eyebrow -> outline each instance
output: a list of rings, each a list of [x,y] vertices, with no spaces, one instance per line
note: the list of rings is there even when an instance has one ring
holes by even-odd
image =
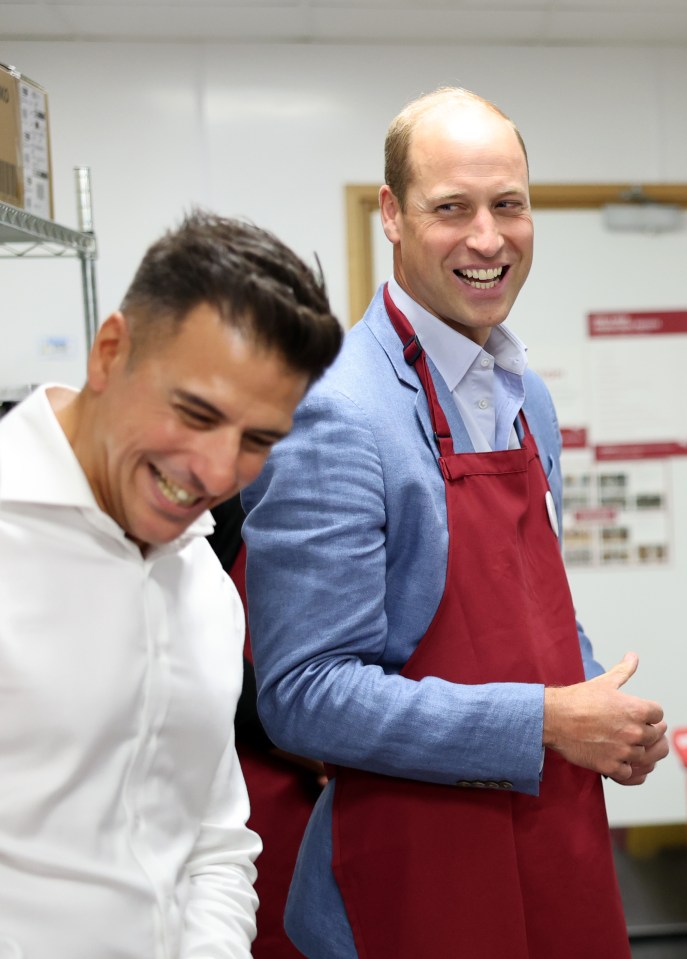
[[[171,392],[174,398],[190,404],[203,410],[207,413],[221,420],[226,420],[226,416],[215,406],[196,394],[180,389],[175,389]]]
[[[452,192],[429,197],[429,202],[433,204],[444,204],[469,198],[471,192],[467,191],[452,191]],[[528,195],[528,191],[521,187],[513,186],[500,191],[495,195],[494,199],[499,200],[512,196],[522,197],[526,198]]]
[[[217,407],[195,394],[182,389],[173,389],[172,394],[175,399],[180,400],[201,409],[210,415],[223,422],[228,422],[228,417],[220,410]],[[246,431],[253,436],[258,436],[277,441],[288,435],[288,431],[275,430],[269,429],[261,429],[260,427]]]
[[[431,195],[428,198],[429,202],[433,204],[450,202],[463,199],[467,196],[467,192],[452,192],[447,194]]]

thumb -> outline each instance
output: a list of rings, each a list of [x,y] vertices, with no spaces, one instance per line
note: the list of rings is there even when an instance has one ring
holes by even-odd
[[[602,675],[609,680],[615,688],[620,688],[633,676],[637,669],[639,660],[637,654],[633,652],[629,652],[624,655],[622,660]]]

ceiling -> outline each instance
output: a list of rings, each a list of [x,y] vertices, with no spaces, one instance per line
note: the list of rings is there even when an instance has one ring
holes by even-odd
[[[84,0],[35,2],[31,0],[0,1],[0,54],[3,40],[48,40],[177,42],[388,43],[608,45],[687,44],[687,0]]]

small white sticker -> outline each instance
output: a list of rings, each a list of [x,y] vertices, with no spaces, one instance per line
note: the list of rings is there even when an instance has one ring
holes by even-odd
[[[559,527],[555,505],[553,496],[550,490],[547,490],[545,496],[545,501],[550,524],[556,536],[559,537]]]

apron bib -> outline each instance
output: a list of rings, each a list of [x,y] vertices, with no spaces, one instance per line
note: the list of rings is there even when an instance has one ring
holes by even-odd
[[[613,861],[601,781],[596,773],[574,766],[547,749],[539,797],[513,792],[508,782],[459,783],[454,786],[407,780],[337,766],[333,822],[333,867],[352,928],[359,959],[504,959],[629,959],[630,950]],[[429,675],[460,684],[517,682],[567,686],[584,680],[575,615],[556,535],[550,526],[545,499],[549,489],[533,437],[523,417],[524,437],[520,450],[457,454],[422,351],[406,318],[397,309],[384,289],[387,312],[403,344],[406,361],[415,365],[427,396],[440,453],[439,465],[445,482],[449,543],[445,591],[430,627],[401,673],[414,681]]]

